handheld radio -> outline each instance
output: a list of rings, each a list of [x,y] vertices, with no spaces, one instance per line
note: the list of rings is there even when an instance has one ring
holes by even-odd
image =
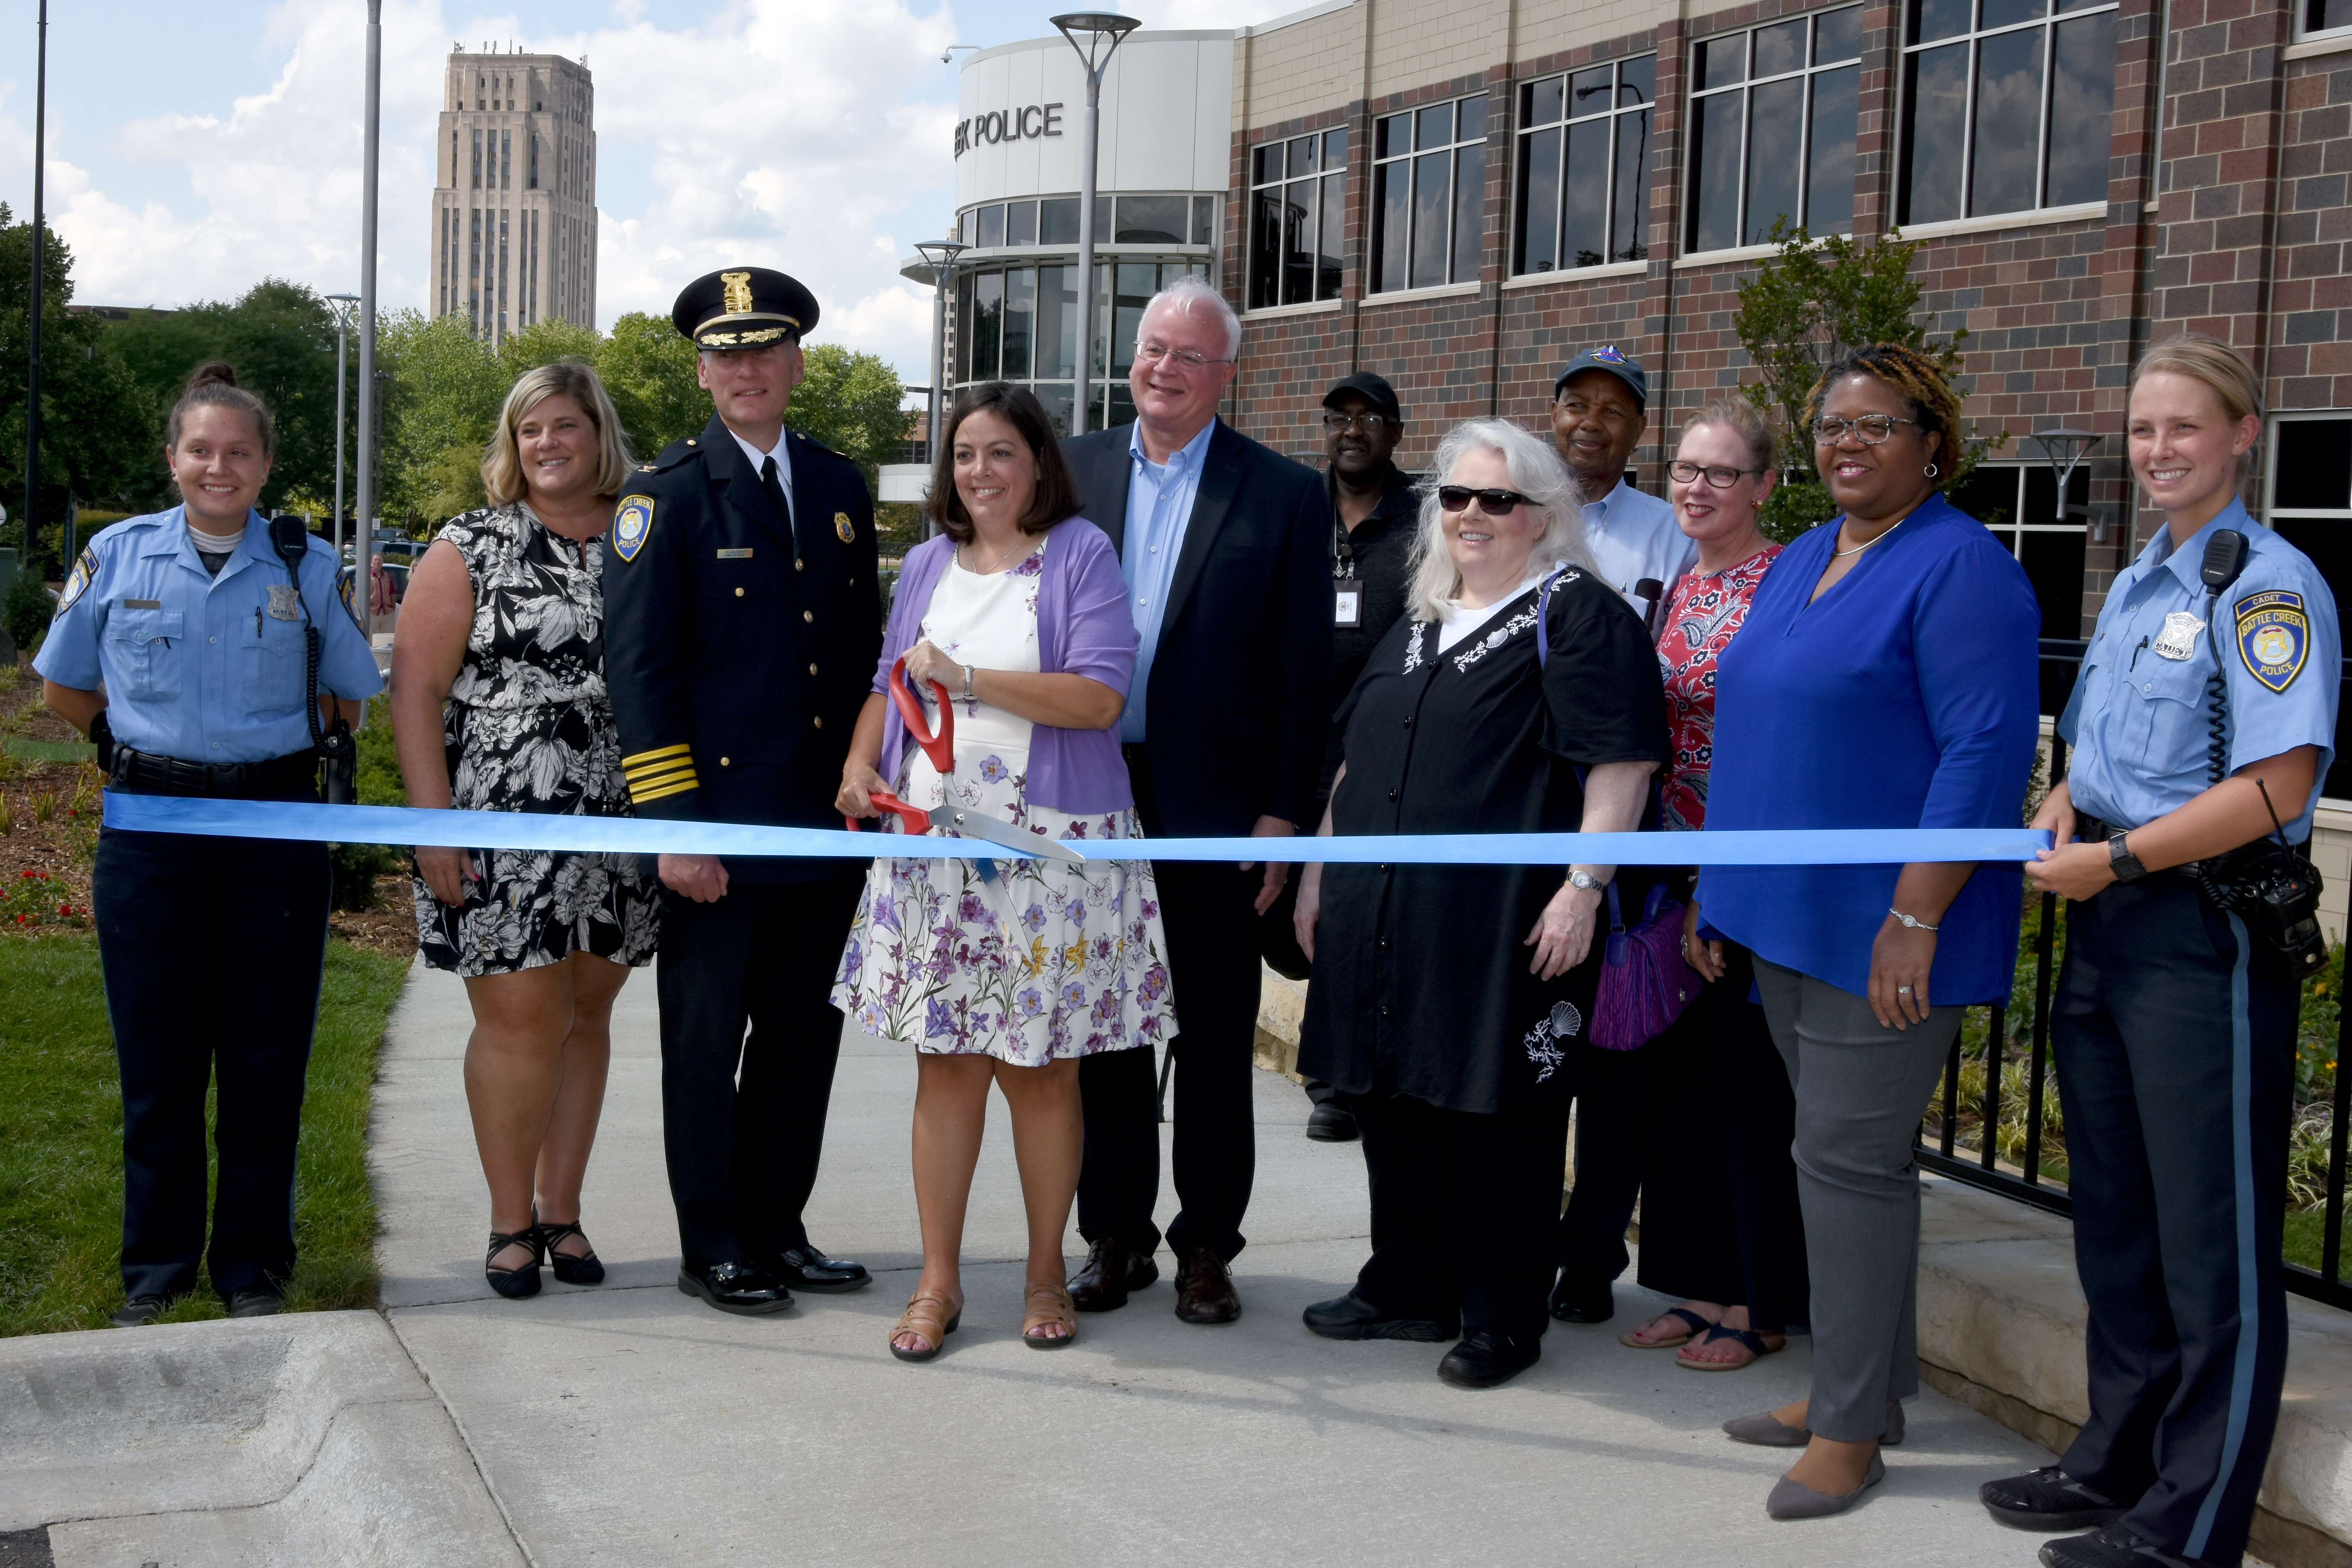
[[[330,729],[322,727],[319,709],[319,680],[323,638],[301,595],[300,566],[309,550],[310,538],[299,515],[282,515],[269,521],[272,549],[288,568],[305,624],[306,676],[304,705],[310,738],[324,764],[324,798],[328,804],[351,804],[355,800],[356,743],[347,722],[338,712]]]

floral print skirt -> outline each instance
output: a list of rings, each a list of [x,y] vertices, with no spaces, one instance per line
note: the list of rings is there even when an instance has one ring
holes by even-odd
[[[982,876],[981,862],[961,859],[877,858],[868,872],[832,998],[866,1034],[940,1054],[985,1054],[1020,1066],[1164,1042],[1177,1028],[1152,867],[1148,860],[1066,863],[1007,858],[992,862],[993,879]],[[1021,802],[1022,773],[992,755],[964,778],[900,779],[900,796],[933,807],[945,782],[963,802],[1064,839],[1140,838],[1139,824],[1131,810],[1075,817]]]

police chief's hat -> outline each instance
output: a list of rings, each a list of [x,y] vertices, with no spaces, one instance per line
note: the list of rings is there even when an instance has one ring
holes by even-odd
[[[691,282],[678,296],[671,311],[674,326],[703,350],[724,351],[755,348],[803,338],[815,326],[820,310],[813,294],[796,279],[773,268],[744,268],[710,273]]]
[[[1570,361],[1556,378],[1553,395],[1556,400],[1570,377],[1586,371],[1601,371],[1619,378],[1631,389],[1639,405],[1646,409],[1646,373],[1639,363],[1624,354],[1612,343],[1588,351]]]
[[[1351,398],[1364,401],[1392,422],[1402,424],[1401,407],[1396,395],[1386,379],[1369,372],[1360,372],[1339,380],[1328,392],[1322,401],[1326,408],[1334,408],[1341,402]]]

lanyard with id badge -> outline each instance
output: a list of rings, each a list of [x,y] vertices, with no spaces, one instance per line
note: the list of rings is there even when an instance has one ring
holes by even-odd
[[[1362,624],[1363,588],[1356,574],[1356,560],[1349,534],[1335,503],[1333,510],[1334,552],[1335,628],[1355,628]]]

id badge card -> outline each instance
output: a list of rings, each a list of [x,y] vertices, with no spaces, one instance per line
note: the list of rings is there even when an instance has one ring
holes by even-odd
[[[1336,579],[1335,584],[1335,627],[1351,628],[1360,626],[1362,590],[1360,583],[1351,579]]]

